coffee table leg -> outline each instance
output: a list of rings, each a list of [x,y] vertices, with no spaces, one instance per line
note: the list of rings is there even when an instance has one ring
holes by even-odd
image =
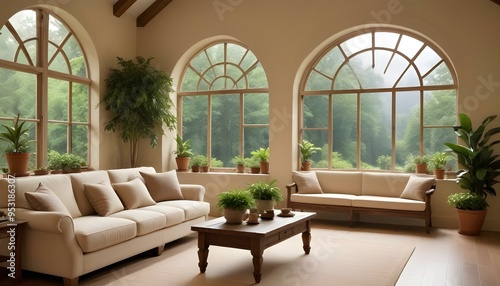
[[[262,271],[263,257],[263,251],[260,239],[252,240],[251,253],[253,257],[252,261],[253,263],[254,269],[253,276],[254,274],[254,279],[256,283],[260,283],[262,275],[261,269]]]
[[[201,273],[205,273],[208,264],[207,262],[209,250],[208,249],[209,246],[205,244],[205,238],[204,233],[198,233],[198,249],[199,247],[198,253],[199,261],[198,265]]]
[[[310,221],[307,221],[306,224],[306,232],[305,230],[302,234],[303,248],[306,254],[309,254],[310,252],[311,247],[310,246],[311,235],[310,233],[311,229],[310,225]]]

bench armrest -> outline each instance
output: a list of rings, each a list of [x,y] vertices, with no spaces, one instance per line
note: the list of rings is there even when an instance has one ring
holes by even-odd
[[[292,183],[287,185],[286,184],[287,192],[287,207],[289,208],[291,204],[291,196],[292,192],[296,192],[298,191],[296,183]],[[295,191],[292,190],[295,189]]]
[[[435,186],[432,187],[432,188],[426,191],[425,196],[425,205],[426,210],[430,210],[431,208],[431,196],[434,194],[435,190]]]

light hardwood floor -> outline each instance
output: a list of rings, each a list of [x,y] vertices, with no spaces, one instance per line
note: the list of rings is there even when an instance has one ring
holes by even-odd
[[[312,236],[315,228],[330,230],[335,237],[362,241],[406,244],[415,246],[415,250],[402,273],[396,285],[401,286],[415,285],[486,286],[500,285],[500,232],[483,231],[480,236],[473,237],[460,235],[455,229],[445,229],[433,228],[430,234],[426,234],[423,227],[377,224],[358,223],[352,228],[343,222],[314,220],[312,226]],[[150,254],[143,254],[138,256],[84,276],[80,281],[99,281],[99,276],[120,269],[120,265],[140,264]],[[24,271],[24,277],[22,285],[61,285],[63,279]],[[167,250],[181,247],[189,238],[185,238],[167,245]],[[6,278],[6,273],[5,269],[1,272],[0,285],[13,285],[11,279]],[[156,282],[148,283],[150,277],[141,277],[145,285],[163,285]],[[266,281],[266,285],[281,285],[281,281]],[[121,283],[93,284],[96,285],[124,285]],[[331,281],[325,281],[324,285],[336,285]],[[361,271],[352,275],[362,275]],[[151,273],[162,270],[153,270]],[[46,263],[50,263],[49,257]]]

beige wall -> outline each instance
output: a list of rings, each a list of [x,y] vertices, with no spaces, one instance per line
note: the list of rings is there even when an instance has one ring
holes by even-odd
[[[500,22],[500,7],[489,0],[470,1],[434,0],[372,0],[368,1],[328,0],[221,0],[207,1],[191,0],[173,1],[152,21],[144,28],[135,28],[135,19],[112,17],[112,1],[95,0],[51,1],[26,0],[22,1],[0,0],[0,23],[5,22],[13,13],[30,5],[52,4],[54,11],[80,28],[76,34],[85,39],[84,46],[87,52],[96,53],[89,56],[98,73],[91,75],[97,80],[94,86],[95,96],[104,92],[104,81],[110,68],[115,66],[117,56],[128,58],[138,55],[146,57],[153,56],[157,67],[167,71],[178,82],[184,63],[201,47],[215,39],[226,38],[236,39],[250,48],[260,60],[266,71],[270,88],[271,175],[264,177],[277,180],[282,188],[291,181],[291,172],[297,168],[297,88],[304,69],[319,49],[346,32],[375,24],[398,26],[421,34],[443,49],[451,59],[458,75],[459,85],[459,111],[469,113],[475,122],[482,120],[485,116],[498,113],[500,101],[500,38],[497,33]],[[102,110],[94,110],[95,136],[99,138],[92,147],[93,163],[101,169],[129,167],[128,149],[115,134],[102,133],[106,115]],[[207,199],[213,203],[217,193],[233,187],[243,186],[257,177],[250,175],[227,176],[222,174],[183,174],[179,176],[182,182],[199,182],[207,187]],[[152,150],[147,143],[142,145],[139,165],[152,165],[159,171],[175,169],[175,162],[171,152],[174,148],[172,133],[161,139],[160,148]],[[446,198],[449,193],[460,190],[453,181],[440,181],[433,199],[434,225],[455,227],[456,222],[452,208],[446,204]],[[489,198],[490,206],[485,229],[500,230],[500,198]],[[500,127],[500,119],[493,124]]]

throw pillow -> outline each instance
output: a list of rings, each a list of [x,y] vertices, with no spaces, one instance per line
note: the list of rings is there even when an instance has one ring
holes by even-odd
[[[181,190],[179,182],[175,170],[162,173],[148,173],[140,172],[141,176],[144,178],[146,186],[152,198],[157,202],[161,201],[176,200],[180,200],[184,199]]]
[[[70,216],[71,216],[68,210],[63,203],[56,194],[47,187],[40,182],[38,187],[35,191],[31,192],[25,192],[24,195],[27,201],[29,206],[34,210],[39,211],[52,211],[61,212]]]
[[[297,185],[298,193],[301,194],[319,194],[323,193],[315,172],[294,172],[292,177],[294,181]]]
[[[110,184],[106,184],[83,184],[86,196],[96,212],[101,216],[107,216],[120,211],[125,210],[119,198]]]
[[[137,178],[128,182],[120,183],[116,183],[112,184],[112,186],[116,192],[126,209],[133,209],[146,206],[155,205],[156,203],[151,196],[142,180]]]
[[[411,175],[400,197],[401,198],[416,200],[423,201],[425,200],[425,192],[431,188],[435,183],[435,177],[426,177]]]

